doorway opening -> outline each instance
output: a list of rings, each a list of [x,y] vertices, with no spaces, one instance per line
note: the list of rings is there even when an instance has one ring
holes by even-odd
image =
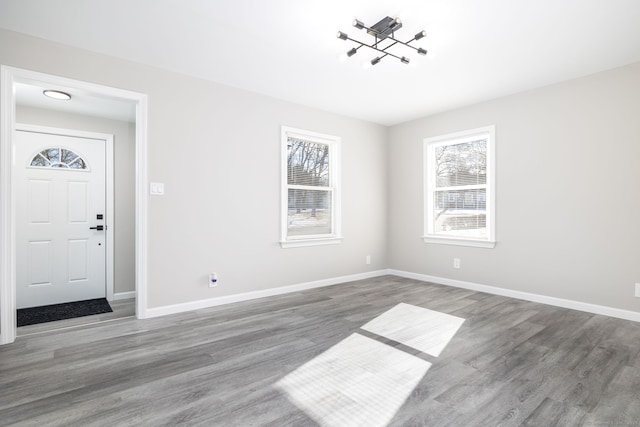
[[[76,238],[69,253],[84,261],[69,264],[63,275],[65,279],[74,279],[76,285],[86,283],[83,264],[89,250],[115,249],[115,256],[110,259],[105,255],[104,292],[114,308],[113,318],[135,313],[136,318],[146,318],[146,214],[147,210],[146,191],[147,184],[146,95],[128,91],[11,67],[2,66],[2,78],[0,92],[0,344],[13,343],[17,334],[16,311],[19,307],[18,288],[25,279],[24,265],[18,265],[29,255],[19,254],[26,244],[20,245],[20,239],[24,240],[23,232],[15,229],[20,225],[19,210],[26,193],[14,177],[20,164],[16,163],[16,145],[21,136],[20,122],[67,129],[84,127],[69,125],[69,121],[84,117],[89,123],[81,132],[96,130],[96,123],[131,123],[129,131],[131,143],[129,171],[131,208],[120,213],[120,220],[106,205],[103,212],[86,212],[87,218],[78,219],[77,223],[116,219],[116,224],[91,224],[86,238]],[[74,103],[41,104],[45,101],[42,92],[48,88],[71,94]],[[80,171],[65,172],[72,177],[66,185],[69,191],[82,195],[85,184]],[[49,270],[44,261],[31,274],[36,276],[33,288],[38,290],[38,279],[46,286]],[[47,244],[37,244],[52,239],[35,239],[29,250],[40,251],[40,260],[46,260]],[[51,177],[43,179],[36,177],[34,187],[42,191],[52,185]],[[120,244],[108,244],[107,233],[117,232],[122,225]],[[77,209],[76,215],[85,214],[80,203],[67,201],[67,212],[73,204]],[[62,322],[58,327],[68,327],[82,322],[80,318]],[[111,320],[109,315],[91,318],[89,322]],[[38,157],[35,165],[46,164],[39,153],[31,153]],[[107,171],[115,166],[113,158],[105,162]],[[25,332],[31,333],[48,328],[44,325]],[[133,237],[128,245],[124,244],[127,234]],[[114,269],[114,257],[121,267]],[[71,159],[72,164],[77,169],[77,160]],[[74,151],[65,146],[65,154]],[[42,212],[46,211],[47,204],[43,202]],[[115,187],[128,185],[116,182]],[[116,168],[119,160],[117,154],[115,160]],[[87,270],[96,270],[95,265]],[[107,129],[98,127],[101,132]]]
[[[134,217],[133,200],[127,200],[126,195],[133,194],[133,150],[127,150],[134,141],[123,134],[132,124],[95,117],[71,114],[45,108],[40,103],[30,104],[24,97],[23,85],[19,85],[16,95],[16,126],[14,134],[14,156],[13,187],[16,192],[16,287],[18,336],[133,316],[135,312],[135,281],[133,263],[135,242],[133,234],[126,232]],[[114,222],[118,223],[119,258],[123,266],[116,271],[114,264]],[[90,128],[101,126],[114,133],[108,134],[76,130],[80,126]],[[119,144],[119,157],[125,157],[122,165],[114,165],[114,142]],[[114,213],[114,192],[119,193],[119,213],[117,222]],[[114,172],[130,179],[120,180],[119,189],[114,189]],[[68,129],[30,124],[43,122],[74,128]],[[131,159],[126,163],[127,153]]]

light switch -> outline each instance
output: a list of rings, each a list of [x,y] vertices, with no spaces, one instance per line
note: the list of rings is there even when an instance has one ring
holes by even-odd
[[[150,182],[150,194],[153,195],[164,195],[164,183],[156,183],[152,182],[151,184]]]

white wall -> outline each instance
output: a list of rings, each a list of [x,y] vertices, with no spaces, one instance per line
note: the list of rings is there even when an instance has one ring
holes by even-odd
[[[372,271],[387,267],[387,204],[386,129],[381,126],[277,100],[205,81],[6,31],[0,31],[0,63],[7,65],[149,94],[149,180],[165,183],[165,195],[149,198],[149,282],[148,299],[150,308]],[[279,247],[280,125],[301,128],[342,137],[343,195],[343,244],[329,246],[285,249]],[[219,276],[219,288],[207,287],[207,274],[216,271]],[[372,255],[372,265],[365,265],[365,255]]]
[[[32,107],[18,106],[16,110],[16,118],[18,123],[46,126],[110,134],[114,134],[114,293],[131,292],[135,290],[135,142],[135,124],[119,121],[59,112]]]
[[[391,268],[415,273],[465,281],[630,310],[640,311],[640,298],[633,298],[634,284],[640,280],[640,167],[640,63],[618,69],[394,126],[390,130],[389,163],[390,185],[389,251]],[[497,156],[497,246],[492,249],[426,244],[420,239],[423,233],[423,138],[496,124]],[[453,257],[461,258],[462,267],[459,271],[452,268]]]

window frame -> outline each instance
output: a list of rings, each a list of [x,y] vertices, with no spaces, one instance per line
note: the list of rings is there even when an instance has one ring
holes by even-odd
[[[69,148],[61,146],[49,146],[33,154],[26,168],[35,169],[43,169],[64,171],[87,172],[92,172],[88,162],[83,155]],[[60,159],[63,150],[71,152],[77,156],[70,162],[64,162],[61,160],[53,162],[42,153],[52,149],[58,149]],[[33,164],[34,160],[39,156],[50,164],[49,165],[41,166]],[[79,159],[85,167],[77,168],[70,167],[71,164],[77,162]],[[54,164],[61,164],[65,167],[55,167]]]
[[[424,230],[423,241],[427,243],[456,245],[487,248],[494,248],[496,243],[496,211],[495,192],[496,180],[495,167],[496,159],[495,154],[496,150],[495,125],[492,125],[433,137],[425,138],[423,143],[424,165]],[[469,236],[446,236],[434,233],[433,229],[434,223],[434,195],[437,189],[435,171],[435,148],[443,146],[461,144],[487,134],[486,151],[487,172],[486,185],[486,218],[487,238],[476,238]]]
[[[281,235],[280,244],[282,248],[286,248],[338,244],[342,241],[341,220],[341,138],[336,136],[305,130],[281,125]],[[288,141],[291,137],[329,146],[329,187],[321,187],[321,189],[329,188],[331,196],[331,234],[288,236],[288,212],[289,206],[288,193],[290,188],[295,186],[289,184],[287,167],[288,163]]]

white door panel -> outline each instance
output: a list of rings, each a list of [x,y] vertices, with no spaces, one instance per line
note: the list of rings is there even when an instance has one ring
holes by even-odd
[[[82,240],[69,240],[68,244],[69,276],[69,282],[88,280],[88,241],[84,239]]]
[[[28,284],[31,286],[43,286],[52,284],[52,246],[50,241],[30,241],[28,244],[28,263],[30,267]]]
[[[97,220],[97,214],[105,215],[105,141],[92,139],[25,131],[16,131],[15,144],[15,162],[17,269],[17,307],[22,308],[104,297],[106,296],[105,269],[105,230],[89,229],[98,225],[105,225],[105,220]],[[51,167],[30,166],[35,157],[35,165],[44,164]],[[37,154],[48,148],[53,148],[43,156]],[[74,153],[79,154],[82,160],[76,158]]]
[[[50,223],[50,212],[51,182],[47,180],[28,180],[29,190],[29,200],[30,204],[29,209],[29,219],[31,223]]]
[[[89,221],[87,209],[88,205],[88,182],[76,182],[72,181],[68,183],[68,219],[69,223],[88,223]]]

